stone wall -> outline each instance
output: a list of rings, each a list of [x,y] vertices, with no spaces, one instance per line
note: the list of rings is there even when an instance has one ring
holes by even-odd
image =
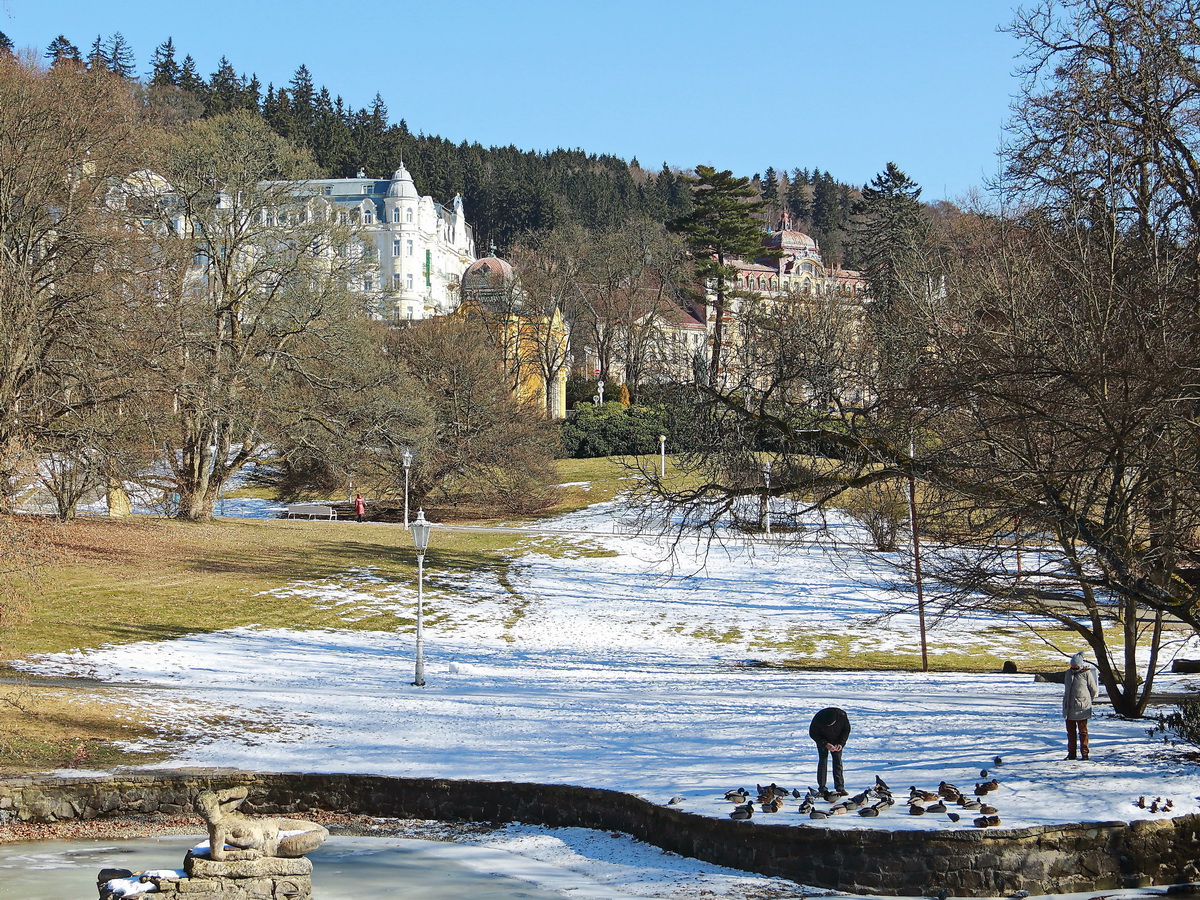
[[[1150,821],[1090,823],[1011,829],[944,831],[892,831],[867,827],[833,830],[818,826],[766,824],[763,817],[747,822],[709,818],[661,806],[621,792],[561,785],[307,774],[261,774],[200,770],[127,775],[98,779],[74,778],[0,779],[0,821],[49,822],[143,813],[186,814],[200,790],[243,784],[250,789],[242,810],[251,814],[300,816],[318,810],[388,817],[572,826],[623,832],[661,848],[714,863],[837,890],[894,895],[935,896],[942,889],[957,896],[999,896],[1025,890],[1037,895],[1196,881],[1194,859],[1200,859],[1200,815]]]

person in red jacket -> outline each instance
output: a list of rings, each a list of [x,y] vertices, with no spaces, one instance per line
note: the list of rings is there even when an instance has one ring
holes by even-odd
[[[363,521],[365,513],[365,502],[360,492],[356,492],[355,501],[354,500],[355,507],[356,521],[361,523]]]
[[[833,766],[834,794],[838,796],[846,796],[843,767],[842,752],[851,730],[847,714],[841,708],[829,707],[821,710],[815,714],[811,722],[809,732],[810,738],[816,743],[819,757],[818,768],[818,786],[823,795],[829,795],[827,777],[829,759],[832,755]]]

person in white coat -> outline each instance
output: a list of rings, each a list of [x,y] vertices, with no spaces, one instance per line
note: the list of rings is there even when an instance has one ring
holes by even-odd
[[[1064,679],[1063,713],[1066,723],[1068,742],[1068,760],[1089,759],[1089,745],[1088,722],[1091,715],[1093,702],[1098,692],[1096,671],[1086,660],[1083,653],[1079,652],[1072,657]]]

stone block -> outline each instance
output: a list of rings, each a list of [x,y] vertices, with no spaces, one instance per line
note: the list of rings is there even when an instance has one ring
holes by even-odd
[[[214,861],[206,857],[189,853],[185,860],[184,869],[191,878],[237,878],[242,879],[281,876],[310,876],[312,872],[312,861],[305,857],[292,858],[266,857],[254,860]]]

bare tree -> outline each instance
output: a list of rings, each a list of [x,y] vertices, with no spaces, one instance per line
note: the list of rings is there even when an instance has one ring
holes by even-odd
[[[1200,37],[1196,4],[1187,0],[1046,2],[1020,17],[1013,29],[1027,41],[1030,65],[1001,193],[1008,213],[945,217],[894,282],[899,287],[886,308],[869,312],[859,341],[831,345],[834,370],[865,386],[855,396],[839,374],[835,402],[825,403],[818,369],[797,369],[787,348],[803,341],[775,336],[765,322],[749,322],[760,381],[736,391],[704,391],[710,423],[691,490],[668,497],[701,522],[755,489],[750,476],[762,453],[773,458],[772,490],[834,506],[856,489],[914,479],[920,486],[919,522],[929,538],[923,567],[948,611],[981,608],[1013,615],[1040,632],[1048,618],[1094,650],[1102,683],[1119,714],[1136,717],[1145,710],[1169,627],[1200,628],[1200,432],[1195,408],[1200,390],[1195,354],[1200,288],[1200,168],[1193,156],[1200,119]]]
[[[554,229],[543,233],[513,248],[512,257],[517,274],[519,294],[519,353],[529,355],[535,363],[544,391],[543,407],[548,417],[553,417],[559,406],[557,393],[570,363],[570,346],[568,326],[581,302],[583,251],[587,238],[583,229],[573,226]]]
[[[363,257],[352,224],[341,222],[321,197],[314,196],[293,180],[306,174],[307,161],[254,116],[237,113],[193,123],[170,145],[165,162],[167,184],[159,198],[158,265],[164,272],[143,311],[156,391],[164,404],[154,434],[172,469],[180,518],[208,518],[223,484],[257,454],[271,438],[272,409],[289,378],[314,377],[324,357],[354,352],[345,342],[345,323],[367,312],[350,289]]]
[[[128,240],[128,213],[110,200],[113,189],[144,159],[144,140],[128,85],[104,72],[90,73],[69,66],[43,71],[31,62],[0,54],[0,266],[0,447],[39,441],[84,406],[108,396],[107,372],[93,364],[120,343],[120,334],[111,328],[110,308],[123,254],[116,249]],[[10,507],[13,470],[0,471],[0,510]]]
[[[578,299],[573,309],[572,342],[595,351],[602,380],[624,382],[635,396],[639,386],[667,351],[663,344],[666,327],[675,325],[679,315],[679,290],[687,269],[683,244],[658,224],[639,219],[618,228],[589,235],[583,253]]]

